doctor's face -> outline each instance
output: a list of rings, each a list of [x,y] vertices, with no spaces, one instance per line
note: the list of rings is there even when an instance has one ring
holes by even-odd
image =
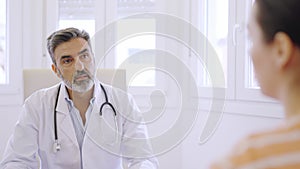
[[[52,67],[55,72],[64,82],[69,89],[79,92],[86,92],[91,89],[94,83],[95,69],[95,63],[93,55],[90,47],[85,39],[81,38],[74,38],[67,42],[65,42],[57,46],[54,52],[55,62],[56,60],[56,66],[52,64]]]

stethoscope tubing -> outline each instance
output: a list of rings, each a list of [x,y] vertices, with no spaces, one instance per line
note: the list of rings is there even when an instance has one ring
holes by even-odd
[[[118,115],[116,113],[116,111],[113,105],[108,101],[108,97],[106,92],[102,84],[100,82],[100,86],[105,96],[105,102],[101,105],[100,110],[100,116],[102,116],[103,112],[102,114],[102,110],[105,105],[109,105],[109,107],[113,110],[114,116]]]
[[[57,126],[57,116],[56,118],[57,114],[56,111],[58,100],[59,95],[61,86],[61,83],[59,86],[57,95],[55,103],[54,112],[54,131],[55,141],[57,142],[58,141]]]
[[[57,114],[56,110],[58,101],[59,93],[60,93],[61,83],[58,88],[58,92],[56,98],[54,110],[54,141],[54,150],[55,152],[60,151],[61,147],[59,142],[58,140],[57,123]],[[101,116],[103,115],[102,110],[106,104],[107,105],[113,110],[114,115],[115,127],[118,134],[118,128],[116,120],[116,115],[117,117],[116,111],[113,105],[108,101],[108,97],[106,92],[102,84],[100,82],[100,86],[103,92],[105,97],[105,101],[100,107],[99,115]]]

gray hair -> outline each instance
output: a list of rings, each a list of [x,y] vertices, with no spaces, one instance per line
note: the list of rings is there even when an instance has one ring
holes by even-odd
[[[88,43],[91,48],[90,38],[89,34],[84,30],[80,30],[76,28],[70,27],[71,28],[67,28],[56,31],[51,34],[47,39],[47,48],[51,58],[54,65],[56,65],[55,57],[54,56],[54,52],[56,48],[56,47],[65,42],[67,42],[75,38],[81,38],[85,39]]]

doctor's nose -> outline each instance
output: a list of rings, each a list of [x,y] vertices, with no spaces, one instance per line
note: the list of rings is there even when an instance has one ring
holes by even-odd
[[[79,60],[81,59],[77,59],[75,63],[75,69],[78,70],[83,70],[84,68],[84,64]]]

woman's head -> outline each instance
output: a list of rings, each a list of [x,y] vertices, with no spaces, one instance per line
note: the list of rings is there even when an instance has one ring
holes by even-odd
[[[279,89],[283,86],[283,81],[290,80],[293,73],[294,78],[297,70],[295,68],[296,63],[300,65],[296,59],[294,51],[299,50],[300,44],[300,24],[297,20],[300,13],[300,9],[298,9],[300,2],[299,0],[256,0],[248,23],[249,35],[252,42],[252,46],[250,51],[252,58],[257,79],[259,81],[262,91],[267,95],[277,98]],[[293,68],[293,71],[289,71]]]
[[[257,12],[257,20],[262,30],[264,37],[267,42],[269,42],[273,40],[274,36],[277,32],[283,32],[287,34],[292,40],[293,42],[299,46],[300,46],[300,24],[299,20],[300,12],[300,1],[298,0],[256,0],[256,2],[255,3],[258,9]]]

